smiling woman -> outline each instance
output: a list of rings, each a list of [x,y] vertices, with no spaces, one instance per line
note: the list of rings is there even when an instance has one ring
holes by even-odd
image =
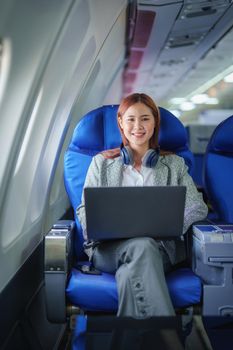
[[[141,158],[149,148],[149,142],[151,138],[154,133],[155,125],[155,120],[153,116],[152,112],[149,107],[140,102],[131,106],[121,118],[119,118],[119,123],[123,133],[127,139],[132,150],[134,155],[135,162],[138,163],[137,158]]]
[[[124,98],[119,107],[117,115],[119,129],[122,136],[122,145],[119,154],[113,154],[112,160],[100,154],[94,156],[87,173],[84,187],[107,187],[112,186],[116,187],[135,186],[185,186],[187,190],[183,234],[194,221],[203,219],[207,213],[207,208],[197,190],[188,172],[183,159],[174,154],[160,154],[159,150],[158,138],[160,119],[158,108],[151,98],[147,94],[134,93]],[[77,209],[77,215],[82,226],[85,242],[86,252],[96,268],[104,272],[115,273],[118,292],[118,316],[128,316],[136,318],[146,318],[154,316],[167,316],[176,315],[169,295],[165,279],[165,273],[169,271],[173,265],[181,260],[180,254],[176,254],[176,245],[174,241],[157,241],[150,237],[140,237],[123,240],[100,242],[88,242],[88,233],[86,227],[86,211],[83,195],[82,202]]]
[[[123,100],[118,111],[118,123],[123,140],[124,148],[122,146],[122,152],[127,149],[127,151],[132,153],[131,157],[134,161],[134,165],[135,169],[140,170],[143,158],[147,151],[151,148],[150,153],[155,147],[158,148],[158,134],[160,122],[160,117],[158,108],[150,97],[144,94],[135,94],[130,95]]]
[[[60,338],[64,333],[64,326],[50,323],[45,313],[43,262],[44,238],[53,226],[59,231],[57,220],[76,220],[74,241],[78,259],[87,257],[83,251],[82,223],[86,240],[88,234],[85,230],[85,203],[81,203],[84,178],[87,186],[155,186],[183,185],[187,187],[188,200],[186,206],[184,231],[196,220],[204,216],[207,210],[192,181],[210,202],[212,195],[206,196],[202,172],[206,159],[204,155],[211,134],[219,122],[233,114],[232,53],[233,31],[233,0],[197,1],[183,0],[49,0],[0,0],[0,237],[0,349],[10,350],[16,348],[29,349],[58,349]],[[174,313],[164,281],[164,257],[166,268],[176,262],[176,249],[173,243],[161,245],[147,239],[141,243],[145,265],[149,265],[148,272],[137,265],[141,253],[136,242],[119,243],[119,251],[124,252],[118,261],[114,261],[109,251],[100,244],[93,255],[96,268],[108,265],[116,275],[119,292],[119,315],[144,316]],[[70,308],[65,309],[65,281],[61,291],[58,282],[54,284],[56,292],[63,297],[63,309],[52,293],[49,308],[63,314],[59,319],[66,322]],[[226,307],[226,299],[233,311],[233,300],[219,292],[219,305]],[[144,295],[137,297],[139,291],[131,281],[133,272],[140,282]],[[99,312],[104,310],[95,295],[89,294]],[[216,307],[212,297],[206,300],[211,309]],[[169,113],[175,108],[180,121]],[[50,265],[48,275],[53,277],[54,265]],[[226,184],[226,172],[221,171],[222,178]],[[226,188],[226,196],[230,197],[229,184]],[[100,288],[102,297],[101,283],[97,282],[95,287]],[[207,185],[216,187],[215,180]],[[112,252],[116,252],[116,246],[111,246]],[[191,290],[193,285],[187,281],[187,285]],[[76,216],[76,210],[79,205],[78,211],[79,221]],[[56,272],[61,275],[61,265]],[[231,150],[228,144],[227,156]],[[74,202],[69,193],[74,194]],[[161,297],[156,296],[160,289]],[[115,285],[115,274],[112,278]]]

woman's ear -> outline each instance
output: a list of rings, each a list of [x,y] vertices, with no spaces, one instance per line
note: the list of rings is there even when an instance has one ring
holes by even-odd
[[[122,120],[122,118],[118,117],[118,122],[121,129],[123,129]]]

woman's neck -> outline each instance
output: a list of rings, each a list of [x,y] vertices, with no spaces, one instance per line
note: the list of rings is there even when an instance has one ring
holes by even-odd
[[[133,165],[136,170],[140,171],[142,163],[142,159],[145,154],[146,153],[148,149],[132,149],[134,162],[134,165]]]

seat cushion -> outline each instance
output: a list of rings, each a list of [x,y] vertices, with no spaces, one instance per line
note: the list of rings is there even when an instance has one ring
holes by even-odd
[[[118,304],[117,288],[114,275],[103,273],[100,275],[91,275],[85,274],[73,267],[67,288],[66,294],[70,302],[75,305],[78,306],[85,311],[99,311],[114,312],[117,310]],[[182,268],[169,273],[166,277],[168,287],[173,304],[175,308],[180,308],[199,303],[201,299],[201,280],[188,268]]]
[[[181,308],[200,303],[201,299],[202,291],[202,286],[200,278],[196,275],[193,272],[190,268],[181,268],[169,273],[166,277],[168,288],[170,293],[171,299],[175,308]]]
[[[85,311],[105,311],[109,312],[116,311],[118,306],[117,286],[116,285],[115,276],[111,274],[105,273],[100,274],[102,275],[95,275],[85,274],[78,270],[74,268],[72,268],[70,279],[66,291],[66,295],[72,304],[78,306]]]

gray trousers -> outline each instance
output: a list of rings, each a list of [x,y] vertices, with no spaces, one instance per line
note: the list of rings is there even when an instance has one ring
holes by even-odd
[[[93,263],[96,268],[104,272],[115,273],[118,292],[118,316],[127,316],[137,318],[145,318],[155,316],[173,316],[175,313],[168,290],[165,278],[165,272],[169,271],[171,265],[168,256],[160,242],[156,241],[151,238],[144,237],[110,242],[106,242],[102,243],[95,248],[93,254]]]

